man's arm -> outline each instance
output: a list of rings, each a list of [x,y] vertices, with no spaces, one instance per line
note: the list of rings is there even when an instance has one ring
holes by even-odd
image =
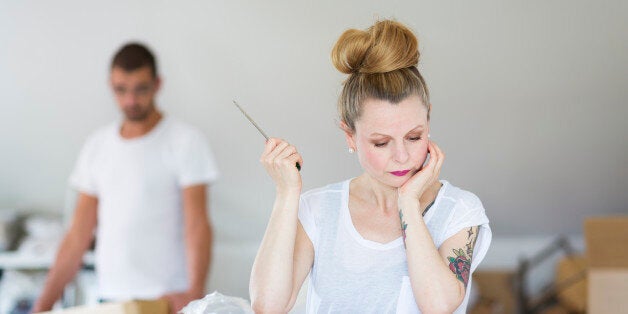
[[[190,287],[189,292],[195,293],[200,297],[204,296],[206,280],[211,259],[213,239],[213,234],[207,213],[207,186],[203,184],[185,188],[183,192],[184,208],[185,233],[186,245],[186,252],[188,259],[188,275],[190,282]]]
[[[207,215],[207,185],[202,184],[186,187],[183,191],[183,198],[186,251],[189,286],[188,290],[182,293],[174,293],[163,296],[169,301],[173,313],[179,310],[193,300],[201,298],[205,295],[205,284],[211,259],[213,239],[213,231]]]
[[[84,253],[89,247],[94,237],[93,233],[97,224],[97,212],[98,198],[80,192],[71,225],[62,242],[59,249],[53,266],[49,271],[42,294],[40,295],[33,308],[33,313],[50,310],[56,301],[62,296],[63,290],[67,283],[71,281],[81,267]]]

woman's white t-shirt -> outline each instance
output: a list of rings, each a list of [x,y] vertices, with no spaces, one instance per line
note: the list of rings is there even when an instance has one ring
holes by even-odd
[[[358,233],[351,220],[348,205],[350,179],[306,192],[301,196],[298,217],[306,233],[313,244],[315,253],[314,263],[310,275],[306,308],[308,313],[421,313],[414,298],[409,278],[405,248],[401,237],[387,243],[379,243],[365,239]],[[479,198],[470,192],[458,188],[443,180],[442,186],[433,204],[425,215],[424,219],[437,249],[444,241],[463,229],[473,226],[480,226],[471,266],[472,273],[486,255],[492,237],[487,216]],[[469,297],[472,281],[470,276],[463,303],[454,313],[465,313]]]

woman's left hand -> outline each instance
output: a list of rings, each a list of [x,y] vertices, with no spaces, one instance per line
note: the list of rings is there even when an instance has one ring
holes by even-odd
[[[417,172],[405,183],[398,189],[398,200],[401,204],[406,201],[415,202],[419,202],[420,197],[426,191],[438,180],[445,155],[436,144],[436,143],[430,140],[428,146],[428,152],[431,154],[428,162],[422,169]]]

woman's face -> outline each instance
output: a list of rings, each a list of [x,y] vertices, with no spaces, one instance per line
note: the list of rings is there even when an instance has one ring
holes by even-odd
[[[386,100],[368,99],[363,104],[360,120],[355,122],[355,133],[347,133],[347,140],[350,146],[355,149],[360,163],[364,170],[373,178],[386,185],[393,187],[400,187],[415,173],[421,168],[427,156],[428,146],[429,123],[427,117],[428,110],[418,95],[408,97],[396,105]]]

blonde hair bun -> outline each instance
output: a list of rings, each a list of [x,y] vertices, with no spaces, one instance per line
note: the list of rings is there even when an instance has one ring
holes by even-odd
[[[385,20],[377,22],[366,30],[349,29],[342,34],[333,48],[331,56],[334,66],[341,72],[346,74],[359,73],[371,74],[376,73],[385,73],[417,65],[419,60],[418,41],[412,31],[402,24],[392,20]]]

